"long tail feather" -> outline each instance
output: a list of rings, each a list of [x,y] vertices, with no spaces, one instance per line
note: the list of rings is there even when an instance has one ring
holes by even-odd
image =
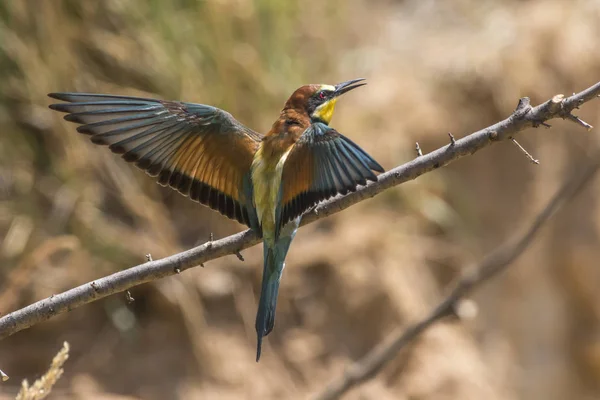
[[[279,286],[285,264],[284,262],[291,243],[297,230],[301,218],[296,219],[285,225],[281,232],[281,236],[276,240],[274,244],[268,240],[263,241],[264,255],[264,264],[261,293],[255,326],[257,334],[257,352],[256,361],[258,362],[260,358],[263,337],[267,335],[273,330]]]
[[[265,242],[265,255],[261,294],[259,304],[256,321],[257,343],[257,352],[256,361],[258,362],[261,355],[262,339],[272,331],[274,325],[276,306],[280,281],[284,266],[285,252],[282,257],[277,257],[277,253],[274,248],[269,248]]]

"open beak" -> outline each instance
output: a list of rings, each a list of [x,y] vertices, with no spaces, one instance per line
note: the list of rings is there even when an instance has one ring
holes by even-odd
[[[335,86],[335,97],[338,97],[347,92],[358,87],[366,85],[366,82],[362,82],[366,80],[364,78],[358,78],[360,79],[356,79],[343,82],[336,85]]]

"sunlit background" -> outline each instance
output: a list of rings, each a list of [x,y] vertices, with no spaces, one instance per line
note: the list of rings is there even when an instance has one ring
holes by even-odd
[[[596,0],[455,1],[263,0],[69,0],[2,0],[0,6],[0,314],[4,314],[61,291],[145,261],[146,253],[158,259],[206,242],[212,232],[217,239],[242,230],[242,226],[161,186],[105,149],[94,146],[48,107],[47,92],[78,91],[149,96],[211,104],[225,109],[256,131],[266,132],[293,89],[307,83],[334,83],[358,77],[368,78],[368,85],[340,99],[332,125],[364,148],[388,169],[413,159],[416,140],[425,153],[448,143],[447,131],[459,138],[508,116],[523,95],[537,104],[558,93],[571,94],[600,80],[600,2]],[[115,295],[20,332],[0,342],[0,366],[12,379],[0,385],[0,399],[14,399],[22,379],[39,378],[65,340],[71,344],[71,356],[50,399],[297,399],[318,393],[327,383],[393,331],[424,315],[441,297],[463,269],[527,225],[571,171],[581,165],[598,142],[598,129],[592,132],[558,119],[550,129],[528,130],[518,139],[541,163],[533,166],[511,143],[501,143],[301,229],[290,251],[281,287],[276,326],[256,365],[254,324],[262,267],[261,246],[244,251],[245,263],[230,255],[176,276],[130,290],[136,301],[129,305],[124,294]],[[472,295],[478,311],[474,319],[438,324],[373,379],[348,394],[347,399],[600,399],[600,182],[596,182],[557,215],[518,262]],[[600,100],[586,104],[576,114],[591,124],[600,127]]]

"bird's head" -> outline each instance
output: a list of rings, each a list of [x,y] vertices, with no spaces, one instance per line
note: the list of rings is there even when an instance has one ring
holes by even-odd
[[[294,92],[286,104],[285,109],[293,109],[304,112],[309,116],[312,122],[319,122],[329,124],[332,118],[337,100],[341,95],[355,88],[365,85],[364,79],[360,78],[340,83],[336,85],[316,84],[306,85],[301,87]]]

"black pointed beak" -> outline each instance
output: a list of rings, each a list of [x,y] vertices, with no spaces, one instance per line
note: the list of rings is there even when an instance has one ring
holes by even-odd
[[[358,78],[360,79],[356,79],[343,82],[336,85],[335,86],[335,97],[341,96],[343,94],[358,87],[366,85],[366,82],[362,82],[366,80],[364,78]]]

